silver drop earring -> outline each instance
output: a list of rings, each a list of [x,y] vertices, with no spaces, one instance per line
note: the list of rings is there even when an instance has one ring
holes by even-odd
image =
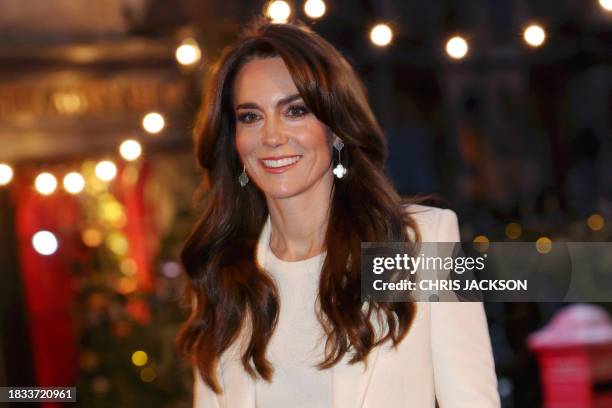
[[[240,175],[239,174],[238,180],[241,186],[244,187],[248,184],[249,180],[248,176],[246,172],[246,166],[244,166],[243,171]]]
[[[339,179],[343,178],[347,173],[348,172],[347,168],[342,165],[341,156],[341,150],[342,150],[344,146],[343,141],[339,140],[333,144],[338,153],[338,163],[336,167],[334,168],[333,172],[335,176]]]

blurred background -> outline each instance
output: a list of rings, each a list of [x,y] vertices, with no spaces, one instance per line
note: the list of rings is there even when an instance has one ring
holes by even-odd
[[[201,176],[193,155],[191,132],[207,68],[252,17],[263,14],[279,21],[298,17],[342,51],[367,85],[370,101],[389,139],[388,173],[402,195],[435,193],[434,205],[451,208],[458,213],[463,241],[609,241],[612,233],[612,0],[442,0],[436,1],[364,0],[295,1],[201,0],[0,0],[0,386],[77,386],[78,405],[86,407],[190,407],[192,379],[190,367],[178,358],[174,345],[175,333],[190,309],[179,301],[185,278],[178,261],[179,250],[198,213],[192,198]],[[552,407],[554,398],[583,398],[563,407],[612,406],[612,371],[609,305],[573,305],[549,303],[486,304],[503,407]],[[527,346],[529,334],[555,329],[557,343],[552,354]],[[559,380],[550,364],[566,367],[573,353],[580,356]],[[564,334],[584,333],[567,346]],[[595,328],[603,336],[588,335]]]

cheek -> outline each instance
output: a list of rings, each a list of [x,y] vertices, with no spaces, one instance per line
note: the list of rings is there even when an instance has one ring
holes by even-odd
[[[236,149],[240,157],[243,158],[247,155],[254,149],[254,138],[249,136],[246,132],[242,131],[237,131],[235,138]]]
[[[320,123],[313,123],[306,127],[300,132],[301,136],[299,141],[302,146],[307,149],[316,152],[318,157],[322,159],[330,157],[330,137],[329,137],[325,127],[322,127]]]

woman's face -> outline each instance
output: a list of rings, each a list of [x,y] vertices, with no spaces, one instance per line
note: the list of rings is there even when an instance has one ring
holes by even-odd
[[[280,56],[270,58],[255,58],[244,65],[237,74],[234,85],[233,101],[236,126],[236,145],[238,153],[249,177],[269,198],[285,198],[297,196],[311,190],[315,186],[331,185],[333,178],[331,170],[331,134],[326,125],[319,121],[309,110],[300,96],[289,72]]]

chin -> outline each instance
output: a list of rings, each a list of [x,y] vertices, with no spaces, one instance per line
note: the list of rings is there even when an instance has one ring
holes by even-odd
[[[262,190],[266,196],[270,198],[277,199],[289,198],[298,195],[303,191],[293,188],[273,188],[271,189]]]
[[[259,188],[267,198],[278,199],[289,198],[298,195],[305,190],[300,186],[296,186],[296,183],[266,183],[262,185],[258,184]]]

